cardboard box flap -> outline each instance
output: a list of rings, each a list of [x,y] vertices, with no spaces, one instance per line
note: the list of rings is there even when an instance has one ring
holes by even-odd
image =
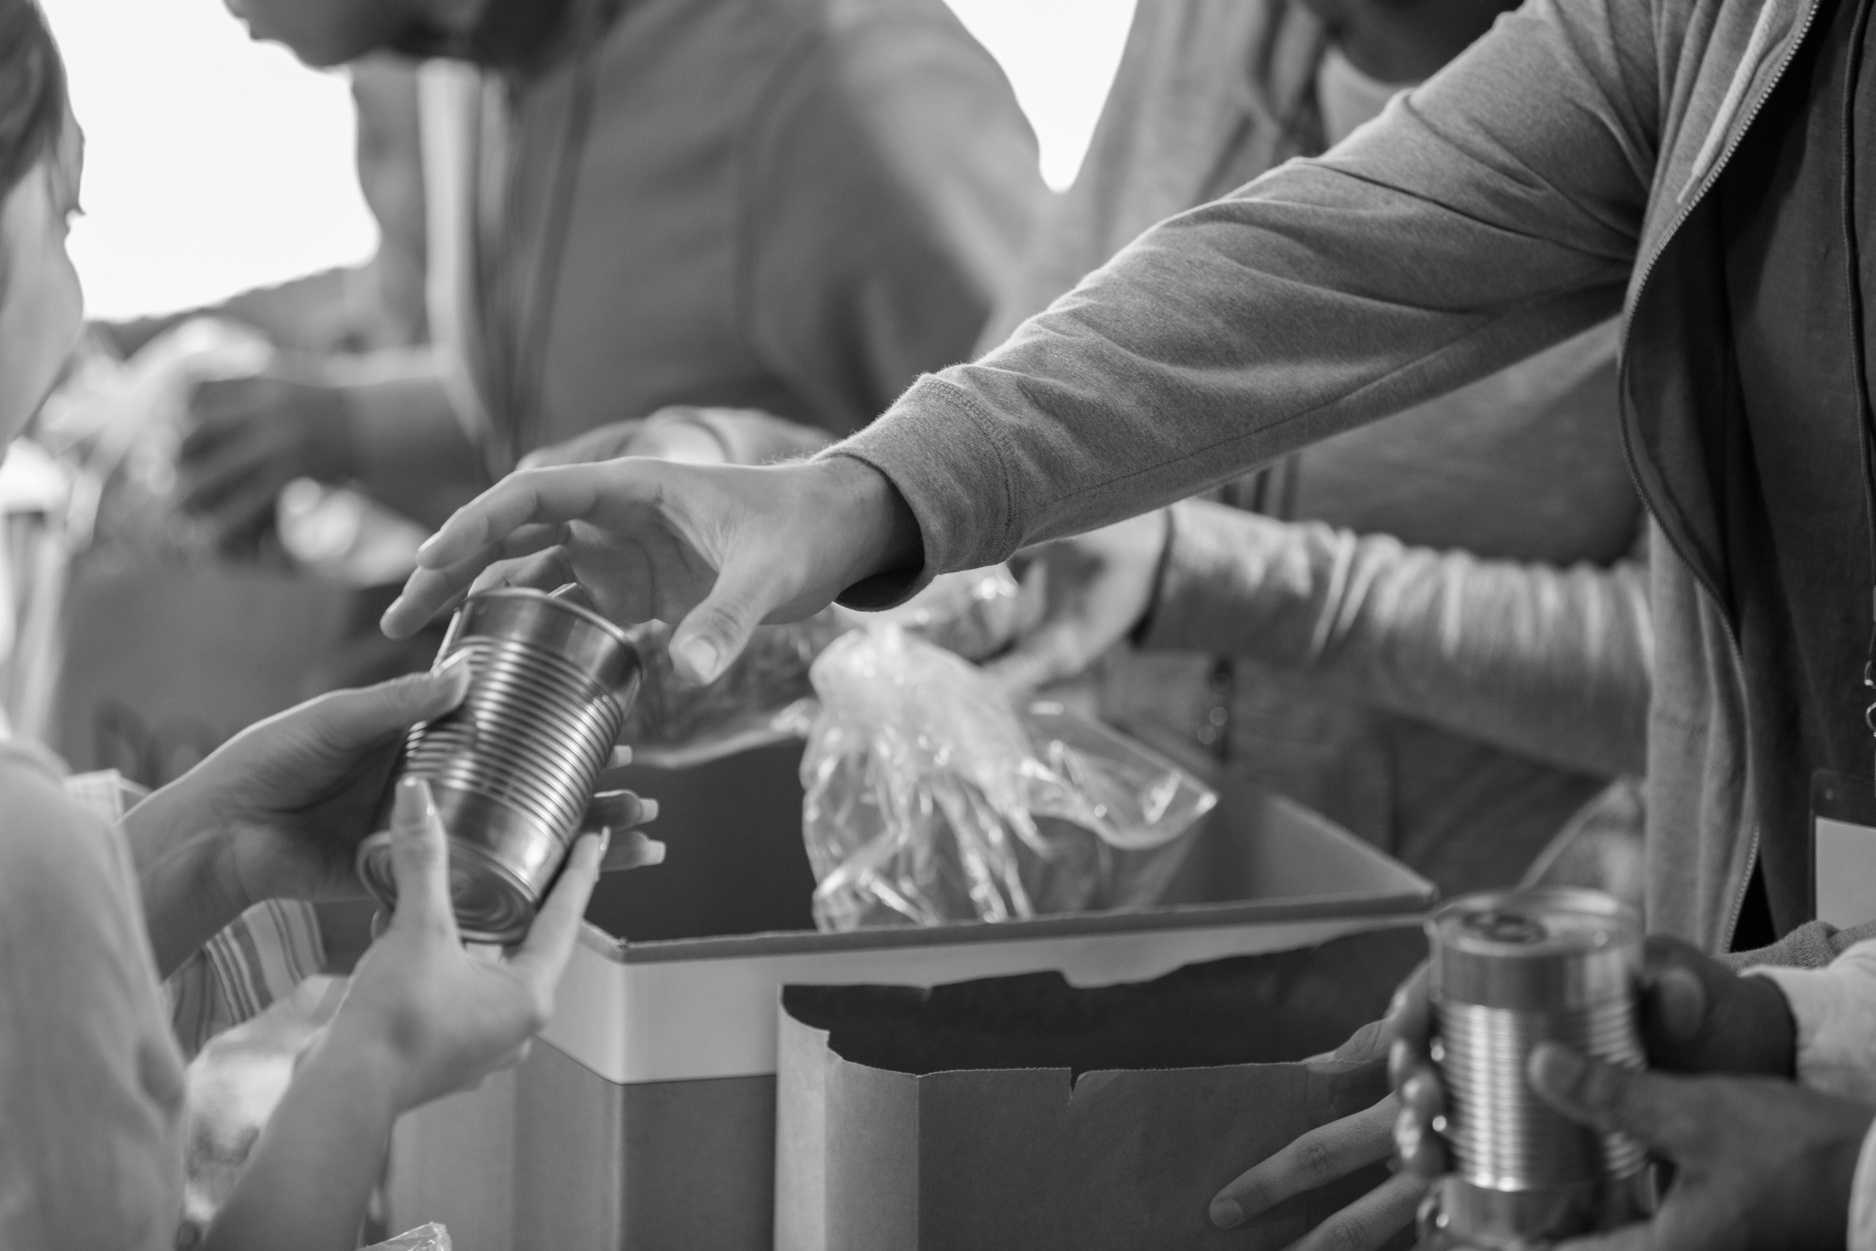
[[[781,994],[785,1016],[826,1035],[829,1049],[849,1062],[916,1076],[960,1069],[1068,1069],[1072,1074],[1107,1069],[1178,1068],[1293,1061],[1333,1049],[1384,1011],[1389,995],[1426,952],[1419,929],[1402,927],[1351,935],[1311,948],[1213,961],[1184,968],[1152,981],[1083,989],[1052,972],[970,981],[928,988],[877,986],[789,986]]]
[[[1208,1201],[1224,1183],[1316,1125],[1371,1105],[1386,1089],[1381,1064],[1319,1058],[1379,1016],[1394,988],[1425,952],[1418,929],[1396,929],[1339,939],[1313,948],[1209,962],[1146,983],[1078,990],[1050,973],[984,980],[925,989],[872,986],[786,988],[782,998],[775,1245],[787,1251],[944,1250],[999,1246],[1086,1251],[1146,1247],[1284,1247],[1380,1178],[1378,1168],[1268,1214],[1250,1228],[1225,1235],[1208,1224]]]

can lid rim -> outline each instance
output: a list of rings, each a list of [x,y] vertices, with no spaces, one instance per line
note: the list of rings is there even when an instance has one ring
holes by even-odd
[[[626,629],[618,625],[592,609],[534,588],[509,586],[493,588],[471,594],[464,602],[464,609],[472,602],[494,599],[516,599],[537,602],[580,618],[600,629],[636,656],[637,648]]]

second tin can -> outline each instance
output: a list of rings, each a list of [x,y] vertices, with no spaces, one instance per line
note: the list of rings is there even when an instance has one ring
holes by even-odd
[[[1556,1042],[1610,1063],[1638,1067],[1643,1063],[1637,1016],[1642,934],[1637,916],[1608,896],[1586,890],[1540,889],[1460,897],[1429,919],[1431,996],[1436,1030],[1435,1053],[1445,1087],[1454,1172],[1438,1189],[1439,1222],[1447,1235],[1461,1245],[1487,1249],[1532,1247],[1631,1221],[1650,1207],[1647,1160],[1633,1140],[1588,1130],[1555,1111],[1530,1088],[1527,1063],[1539,1043]]]
[[[524,935],[580,830],[598,778],[611,758],[642,675],[640,655],[624,632],[565,593],[510,588],[479,593],[467,599],[438,655],[438,666],[463,655],[472,672],[466,697],[456,711],[413,729],[393,779],[415,775],[427,780],[450,840],[450,887],[460,931],[470,941],[508,943]],[[359,874],[373,894],[388,904],[395,900],[386,796],[377,830],[358,850]]]

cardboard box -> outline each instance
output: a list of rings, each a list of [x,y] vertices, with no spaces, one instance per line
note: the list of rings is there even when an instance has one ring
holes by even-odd
[[[1196,964],[1151,982],[1076,989],[1055,974],[1033,974],[920,989],[872,986],[788,987],[781,1006],[775,1246],[781,1251],[965,1251],[1004,1246],[1034,1251],[1125,1251],[1223,1247],[1277,1250],[1386,1177],[1381,1163],[1226,1234],[1210,1227],[1209,1199],[1249,1164],[1274,1153],[1308,1129],[1370,1106],[1387,1090],[1383,1065],[1321,1058],[1382,1013],[1393,990],[1425,952],[1419,930],[1406,928],[1348,936],[1312,948]]]
[[[808,873],[799,833],[798,744],[783,744],[679,775],[642,772],[630,780],[664,805],[658,833],[671,848],[665,866],[606,880],[589,915],[590,924],[560,991],[556,1018],[521,1069],[405,1118],[394,1142],[390,1189],[392,1227],[441,1221],[463,1247],[479,1251],[619,1247],[751,1251],[772,1246],[778,995],[787,984],[884,983],[923,986],[1008,974],[1057,970],[1078,986],[1140,980],[1223,956],[1293,948],[1418,916],[1433,896],[1428,883],[1321,818],[1283,801],[1252,793],[1225,795],[1176,888],[1177,905],[1135,913],[1096,914],[1004,924],[824,935],[811,930]]]

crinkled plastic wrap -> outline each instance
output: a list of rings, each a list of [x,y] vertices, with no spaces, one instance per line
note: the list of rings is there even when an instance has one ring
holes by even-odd
[[[452,1244],[445,1226],[432,1223],[383,1243],[375,1244],[365,1251],[452,1251]]]
[[[1015,630],[1018,588],[1008,569],[997,568],[943,577],[901,607],[882,614],[859,614],[836,606],[799,623],[760,628],[745,651],[716,682],[700,689],[678,683],[668,653],[669,627],[655,622],[633,632],[645,661],[645,677],[623,736],[638,761],[665,767],[688,767],[788,734],[804,732],[810,715],[801,705],[814,694],[809,675],[813,662],[832,642],[863,622],[891,622],[947,651],[972,659],[986,658],[1007,645]]]
[[[1051,703],[1038,703],[1020,711],[972,664],[891,626],[848,633],[828,648],[813,665],[812,682],[821,704],[802,762],[804,838],[817,881],[815,919],[826,930],[1014,919],[1081,911],[1150,906],[1158,901],[1189,850],[1190,837],[1217,797],[1194,777],[1131,740]]]

